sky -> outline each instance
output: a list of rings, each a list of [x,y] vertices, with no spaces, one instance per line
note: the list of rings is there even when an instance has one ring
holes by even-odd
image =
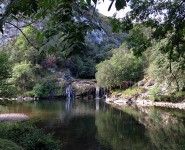
[[[122,18],[126,13],[127,12],[129,11],[129,8],[125,8],[124,10],[116,11],[115,4],[116,3],[113,4],[110,11],[108,11],[109,6],[111,2],[110,0],[104,0],[104,3],[103,0],[98,0],[98,3],[96,8],[97,8],[100,13],[106,16],[113,16],[113,14],[117,12],[117,14],[116,18]]]

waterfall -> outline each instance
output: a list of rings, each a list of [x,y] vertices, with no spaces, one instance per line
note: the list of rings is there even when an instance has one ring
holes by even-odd
[[[106,88],[103,88],[104,93],[103,96],[106,100],[107,98],[107,93],[108,95],[107,90]]]
[[[66,94],[68,99],[74,99],[74,91],[72,86],[71,85],[68,85],[67,89],[66,87]]]
[[[96,88],[96,94],[95,99],[100,99],[99,92],[100,94],[100,90],[98,86]]]

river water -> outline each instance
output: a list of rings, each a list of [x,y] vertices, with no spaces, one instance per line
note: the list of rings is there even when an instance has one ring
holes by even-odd
[[[73,101],[69,100],[49,100],[47,101],[34,102],[26,103],[22,103],[6,107],[0,106],[0,113],[22,113],[27,114],[30,118],[39,120],[39,126],[46,129],[47,133],[53,133],[53,136],[63,144],[62,150],[185,150],[185,111],[180,110],[155,108],[152,107],[148,108],[135,108],[127,106],[124,107],[119,110],[107,105],[103,100],[82,100],[84,101],[76,100]]]

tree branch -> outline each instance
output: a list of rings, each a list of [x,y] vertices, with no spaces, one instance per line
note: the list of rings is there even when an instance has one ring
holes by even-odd
[[[34,47],[35,49],[39,51],[39,48],[37,47],[32,43],[30,41],[27,37],[25,33],[17,26],[14,24],[10,22],[5,22],[13,26],[21,32],[30,45]]]

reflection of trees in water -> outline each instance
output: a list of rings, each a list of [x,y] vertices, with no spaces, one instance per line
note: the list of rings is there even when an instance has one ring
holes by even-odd
[[[159,149],[159,150],[163,149],[172,150],[176,150],[185,149],[185,127],[182,119],[178,119],[180,118],[176,116],[172,116],[173,113],[177,113],[177,111],[172,112],[166,111],[160,109],[150,108],[137,108],[137,110],[135,109],[131,110],[134,111],[136,113],[137,111],[139,115],[133,115],[136,120],[137,120],[146,127],[147,131],[146,134],[150,139],[150,141],[153,147],[155,147],[155,149]]]
[[[96,122],[95,122],[97,127],[98,133],[97,137],[101,144],[104,145],[109,145],[115,150],[122,150],[126,149],[139,150],[139,149],[146,150],[150,149],[148,138],[145,135],[145,127],[137,122],[133,117],[125,113],[113,110],[112,111],[102,112],[97,113],[95,119],[96,117]]]
[[[151,120],[154,120],[151,125],[147,128],[148,130],[148,136],[150,137],[152,144],[154,144],[155,145],[157,149],[165,149],[176,150],[185,149],[185,127],[183,123],[183,121],[176,117],[172,116],[172,114],[168,112],[163,111],[159,111],[156,109],[154,109],[150,112]],[[158,121],[156,122],[155,120],[157,119]]]
[[[147,149],[156,150],[178,150],[185,149],[185,126],[183,122],[183,118],[181,113],[177,113],[177,111],[171,112],[153,108],[136,108],[126,107],[122,109],[125,112],[113,110],[108,110],[105,112],[100,112],[96,114],[96,124],[98,133],[97,137],[99,141],[100,141],[102,145],[108,145],[115,150],[131,149],[134,150],[144,149],[149,150]],[[171,114],[179,114],[177,115],[173,115]],[[177,116],[182,116],[180,117]]]
[[[96,131],[95,120],[93,116],[80,116],[72,118],[71,118],[69,122],[66,124],[61,125],[57,131],[58,136],[63,143],[63,150],[90,150],[97,149],[98,145],[98,142],[94,139],[95,137]]]
[[[7,111],[7,107],[0,105],[0,113],[6,113]]]
[[[185,132],[184,125],[180,123],[181,124],[176,125],[172,124],[169,123],[164,129],[161,125],[157,126],[151,127],[148,129],[148,136],[150,137],[151,141],[152,144],[156,146],[156,149],[160,149],[175,150],[185,149]]]

